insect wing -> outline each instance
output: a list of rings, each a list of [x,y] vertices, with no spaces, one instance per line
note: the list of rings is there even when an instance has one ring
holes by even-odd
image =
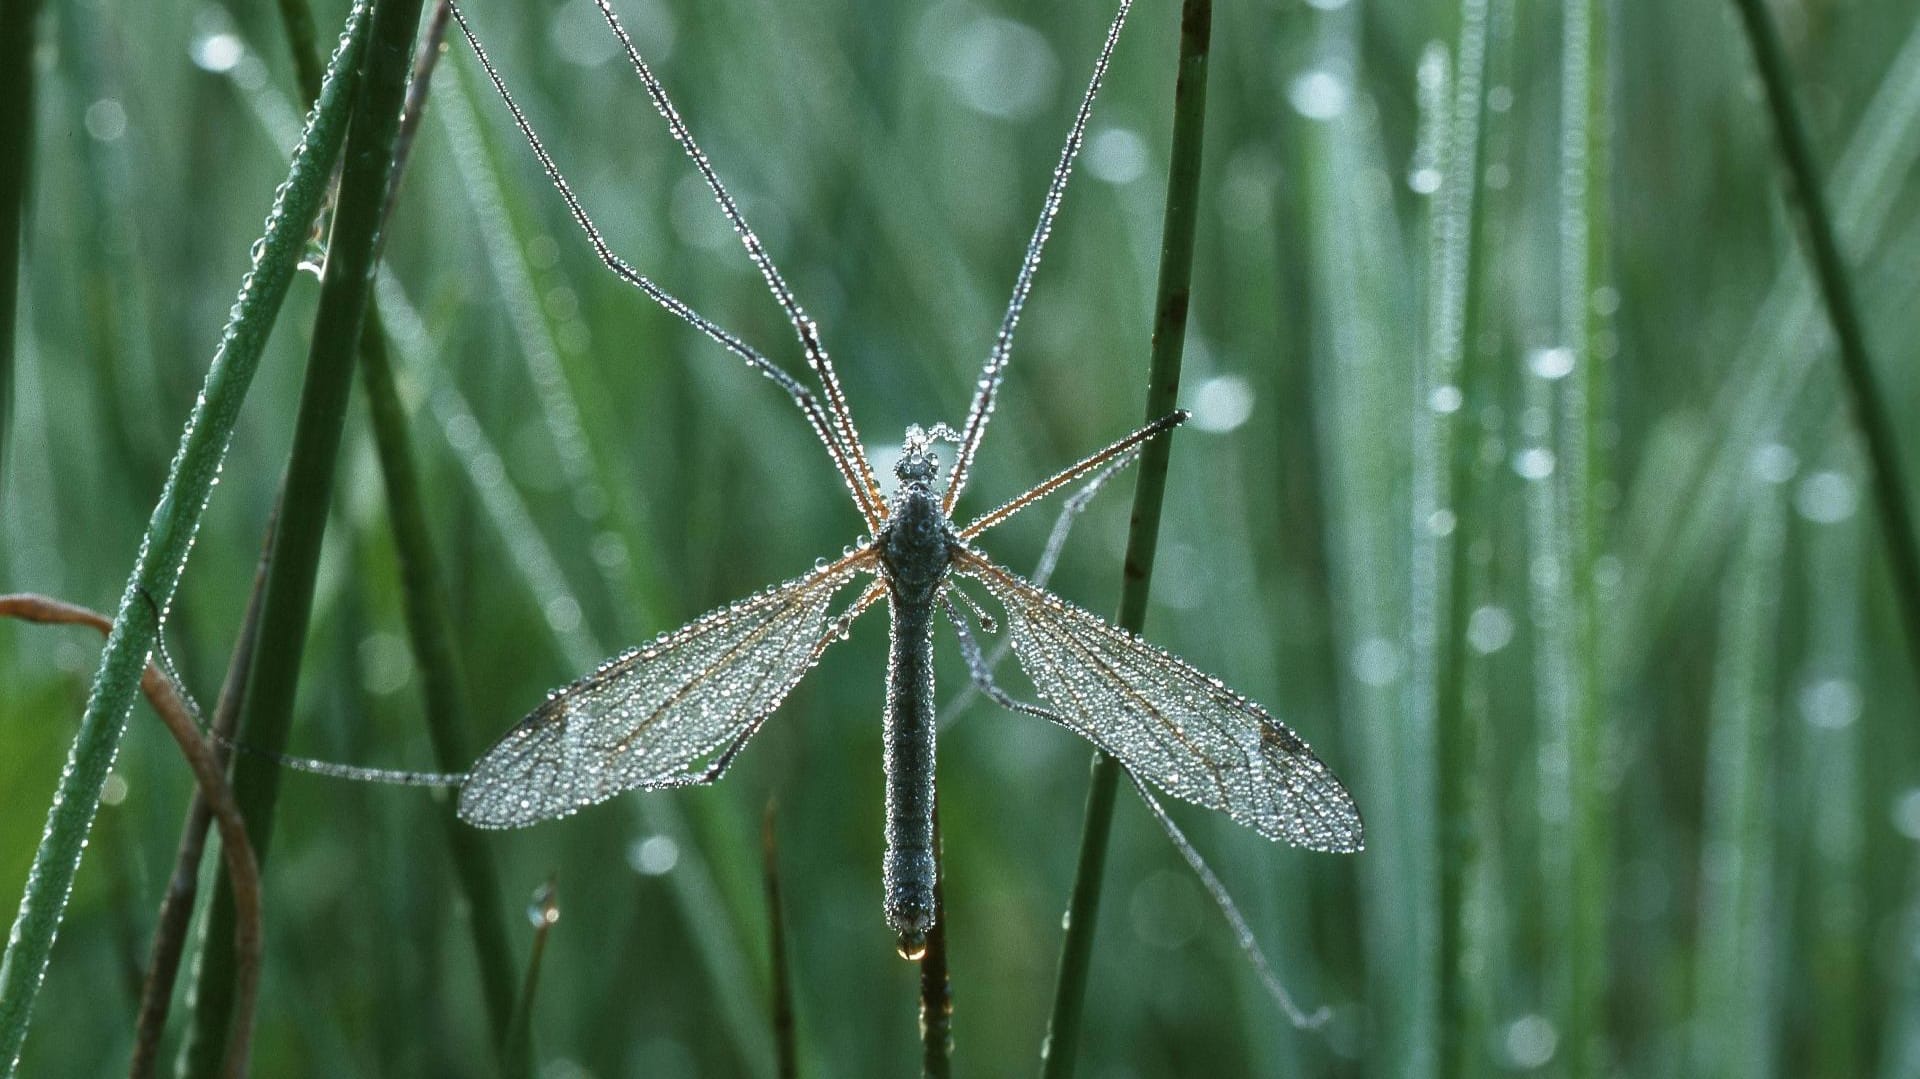
[[[979,581],[1006,608],[1009,639],[1022,668],[1060,722],[1122,761],[1132,772],[1178,798],[1224,812],[1270,838],[1314,850],[1346,853],[1362,849],[1362,822],[1351,795],[1302,739],[1256,704],[1178,658],[970,552],[958,562],[958,571]]]
[[[477,761],[461,791],[459,817],[476,826],[508,828],[562,816],[633,789],[683,786],[716,780],[738,747],[779,704],[835,636],[827,628],[828,604],[864,563],[856,556],[710,613],[673,632],[612,659],[591,674],[555,692]]]

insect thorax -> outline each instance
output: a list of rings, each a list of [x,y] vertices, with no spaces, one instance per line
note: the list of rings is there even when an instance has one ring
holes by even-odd
[[[940,506],[939,498],[926,482],[911,482],[895,496],[893,510],[880,537],[880,553],[892,591],[902,599],[931,602],[934,592],[945,579],[952,561],[952,539],[948,521]]]

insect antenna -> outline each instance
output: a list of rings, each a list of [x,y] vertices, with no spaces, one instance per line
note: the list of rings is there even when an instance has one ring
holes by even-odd
[[[666,122],[673,137],[698,170],[796,334],[810,369],[820,381],[843,451],[855,467],[872,503],[885,515],[885,504],[834,368],[819,337],[817,324],[807,315],[763,245],[694,138],[661,83],[648,66],[612,8],[609,0],[595,0],[596,6],[615,35],[658,112]]]
[[[1114,49],[1130,9],[1132,0],[1122,0],[1109,28],[1088,85],[1066,139],[1015,282],[1012,295],[977,384],[942,506],[950,513],[964,487],[988,421],[994,409],[997,392],[1011,353],[1012,339],[1073,170],[1074,163],[1083,144],[1094,101],[1102,85]]]
[[[658,305],[746,362],[751,367],[780,386],[795,402],[824,445],[870,528],[884,521],[884,499],[878,495],[862,452],[857,466],[835,424],[830,422],[817,397],[794,377],[741,340],[633,268],[611,249],[526,116],[457,4],[449,4],[450,11],[498,95],[505,104],[522,135],[601,262],[620,279],[644,293]]]

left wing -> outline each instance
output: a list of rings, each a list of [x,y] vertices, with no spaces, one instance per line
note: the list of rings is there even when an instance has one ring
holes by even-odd
[[[1314,850],[1348,853],[1363,848],[1362,820],[1348,791],[1300,737],[1257,705],[1182,660],[1036,586],[970,550],[956,558],[955,570],[979,582],[1005,606],[1011,643],[1020,664],[1058,721],[1122,761],[1134,775],[1181,799],[1224,812],[1270,838]]]
[[[873,561],[870,551],[864,551],[704,616],[682,628],[610,660],[593,673],[557,691],[493,746],[474,766],[461,790],[457,813],[464,820],[480,827],[518,827],[561,816],[636,788],[653,789],[711,782],[838,635],[826,617],[832,597]],[[871,600],[865,595],[848,619]]]

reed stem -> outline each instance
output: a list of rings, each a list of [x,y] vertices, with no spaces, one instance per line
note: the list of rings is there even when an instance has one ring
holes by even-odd
[[[1173,100],[1173,134],[1145,411],[1148,423],[1176,408],[1189,304],[1194,241],[1197,222],[1212,8],[1211,0],[1185,0],[1182,6],[1178,67]],[[1043,1054],[1042,1074],[1049,1079],[1064,1079],[1074,1073],[1120,765],[1115,759],[1095,751],[1074,888],[1070,897],[1055,994]],[[1165,437],[1147,442],[1142,449],[1125,557],[1117,624],[1136,633],[1143,627],[1173,439]]]
[[[355,101],[307,367],[261,613],[260,634],[242,710],[239,738],[265,755],[245,754],[234,761],[234,787],[257,852],[263,863],[269,852],[279,770],[269,757],[284,750],[305,646],[315,580],[332,493],[333,476],[375,265],[375,249],[390,178],[394,143],[423,0],[375,0],[363,80]],[[232,897],[224,886],[215,895],[199,961],[193,1030],[183,1055],[183,1073],[194,1077],[214,1074],[229,1017],[233,955],[224,940],[233,915]]]

